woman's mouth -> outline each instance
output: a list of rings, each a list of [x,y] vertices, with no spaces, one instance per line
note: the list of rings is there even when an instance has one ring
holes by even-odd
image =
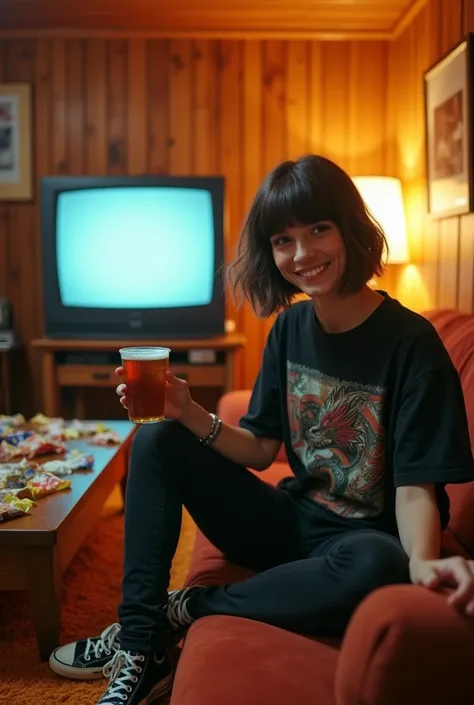
[[[330,262],[326,262],[311,269],[303,270],[297,272],[297,275],[302,278],[307,279],[313,278],[318,276],[324,272],[329,266]]]

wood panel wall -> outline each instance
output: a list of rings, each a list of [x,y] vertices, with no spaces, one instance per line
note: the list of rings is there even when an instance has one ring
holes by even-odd
[[[323,152],[354,174],[386,173],[389,165],[387,102],[388,43],[376,42],[245,41],[128,39],[70,39],[54,38],[0,40],[0,81],[25,81],[34,84],[33,112],[36,189],[41,176],[55,174],[223,174],[227,181],[226,253],[232,255],[244,215],[263,175],[281,159],[296,157],[307,151]],[[43,333],[41,290],[39,207],[37,198],[33,203],[0,205],[0,294],[12,299],[16,324],[26,344]],[[259,365],[269,322],[256,319],[248,308],[237,311],[229,300],[228,315],[246,335],[249,342],[236,374],[236,386],[252,385]],[[22,409],[38,408],[39,398],[28,391],[28,399],[22,396]]]
[[[416,310],[437,307],[451,307],[474,313],[474,214],[436,220],[427,218],[423,81],[423,73],[441,58],[461,40],[465,31],[474,29],[468,18],[474,4],[471,0],[429,0],[403,34],[394,42],[389,44],[388,75],[389,92],[388,105],[389,170],[399,175],[404,185],[412,264],[399,273],[395,292],[402,301]]]

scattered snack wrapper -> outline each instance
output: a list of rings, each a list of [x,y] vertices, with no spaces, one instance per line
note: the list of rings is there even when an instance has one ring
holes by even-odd
[[[26,515],[26,513],[24,510],[9,503],[0,501],[0,523],[8,521]]]
[[[62,479],[50,473],[39,471],[27,482],[26,487],[18,492],[17,497],[21,498],[38,499],[47,495],[65,490],[71,488],[71,481]]]
[[[4,415],[0,414],[0,424],[11,427],[16,428],[20,427],[25,425],[26,421],[25,422],[25,418],[22,414],[8,415]]]
[[[113,431],[109,430],[110,431],[99,432],[92,436],[89,442],[92,445],[102,446],[119,445],[121,440],[117,433]]]
[[[46,471],[54,474],[57,476],[62,476],[69,475],[78,470],[89,470],[93,468],[94,460],[94,455],[88,455],[77,449],[74,449],[66,454],[65,458],[61,460],[48,461],[40,466]]]
[[[7,470],[1,469],[0,480],[0,489],[4,490],[5,489],[12,490],[24,488],[27,484],[36,474],[36,468],[31,466],[32,467],[21,467],[14,469]]]
[[[83,421],[75,419],[68,425],[68,429],[74,430],[78,432],[80,436],[87,436],[94,435],[98,433],[109,432],[110,430],[105,424],[101,422],[97,422]]]
[[[5,503],[17,508],[26,513],[29,512],[32,507],[35,506],[35,502],[33,500],[26,498],[21,499],[15,494],[11,493],[3,492],[0,499],[1,502]]]
[[[0,433],[0,440],[5,441],[11,445],[17,446],[21,442],[34,435],[34,431],[16,431],[13,429],[6,433]]]

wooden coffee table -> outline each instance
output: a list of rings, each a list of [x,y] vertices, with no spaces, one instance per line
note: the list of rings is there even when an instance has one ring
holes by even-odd
[[[95,456],[94,470],[77,472],[67,478],[73,480],[71,489],[41,498],[28,516],[0,524],[0,590],[29,590],[32,613],[41,659],[47,660],[52,650],[59,645],[62,580],[62,574],[70,562],[84,538],[99,515],[102,508],[115,485],[123,479],[127,472],[131,442],[136,427],[128,421],[104,421],[107,426],[118,433],[122,441],[120,446],[100,447],[91,445],[85,440],[67,442],[70,449],[76,448]],[[53,456],[45,456],[41,461],[50,460]]]

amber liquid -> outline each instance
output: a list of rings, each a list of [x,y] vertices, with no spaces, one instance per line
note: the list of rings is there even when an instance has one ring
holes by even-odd
[[[127,359],[123,360],[124,377],[127,389],[129,419],[132,423],[142,424],[159,422],[164,419],[165,391],[165,377],[169,362],[167,358],[148,360]]]

